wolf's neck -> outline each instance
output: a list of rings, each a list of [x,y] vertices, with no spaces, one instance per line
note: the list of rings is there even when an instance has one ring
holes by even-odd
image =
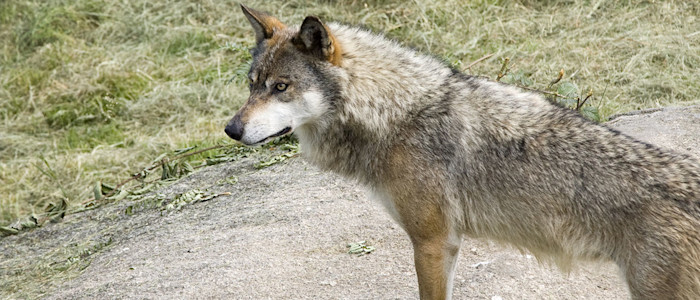
[[[341,66],[345,76],[341,77],[342,100],[338,108],[338,115],[341,122],[353,122],[367,130],[376,134],[392,134],[391,130],[408,118],[411,112],[418,110],[432,100],[430,94],[436,92],[452,72],[448,67],[434,58],[401,46],[395,42],[361,29],[334,24],[330,26],[343,52],[343,58]]]
[[[401,129],[414,115],[439,97],[440,87],[447,82],[452,70],[433,58],[402,47],[394,42],[361,29],[331,23],[330,28],[335,35],[343,52],[342,75],[338,78],[341,94],[332,116],[320,122],[297,129],[304,155],[312,162],[324,169],[330,170],[366,183],[374,182],[377,168],[385,158],[380,156],[393,144]]]
[[[376,180],[378,165],[381,159],[378,155],[385,152],[387,140],[380,141],[361,134],[361,132],[346,128],[339,122],[335,122],[322,126],[305,125],[294,131],[300,142],[303,157],[321,169],[334,172],[347,177],[355,179],[364,184],[370,184]]]

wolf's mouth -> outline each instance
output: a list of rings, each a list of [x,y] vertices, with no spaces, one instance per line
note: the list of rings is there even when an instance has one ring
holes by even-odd
[[[284,135],[285,134],[290,132],[291,131],[291,127],[285,127],[285,128],[278,132],[270,136],[269,138],[272,138]]]
[[[270,139],[284,135],[290,132],[291,132],[292,128],[290,127],[285,127],[285,128],[274,134],[262,139],[259,141],[255,143],[251,144],[252,145],[260,144]]]

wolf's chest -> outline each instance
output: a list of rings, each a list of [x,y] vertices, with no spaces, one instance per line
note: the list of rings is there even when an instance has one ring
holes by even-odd
[[[367,188],[367,196],[373,201],[380,202],[395,222],[399,224],[403,224],[400,215],[397,210],[392,197],[388,192],[381,188],[377,187],[373,188]]]

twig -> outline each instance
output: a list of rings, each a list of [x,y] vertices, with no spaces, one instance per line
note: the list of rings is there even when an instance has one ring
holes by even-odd
[[[471,73],[471,67],[493,56],[494,54],[492,53],[490,54],[488,54],[480,58],[468,65],[465,69],[470,71]]]
[[[526,87],[527,86],[516,85],[517,87],[528,90],[541,93],[558,97],[563,98],[565,98],[566,97],[562,95],[554,92],[550,92],[532,88]]]
[[[557,83],[563,78],[564,74],[564,69],[561,69],[559,73],[557,78],[551,81],[548,86],[547,89],[550,89],[553,85]]]
[[[507,66],[510,60],[510,59],[506,57],[504,60],[504,61],[498,75],[497,74],[496,82],[499,82],[501,78],[505,76],[506,75],[508,71]]]
[[[578,101],[579,97],[577,100],[577,105],[576,110],[579,110],[585,103],[593,94],[592,88],[587,94],[583,101],[582,100],[579,106]]]

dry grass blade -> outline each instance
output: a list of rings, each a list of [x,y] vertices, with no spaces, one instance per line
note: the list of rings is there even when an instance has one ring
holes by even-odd
[[[493,56],[494,54],[492,53],[490,54],[488,54],[478,59],[467,66],[464,70],[469,70],[471,73],[471,67],[472,67],[477,64]]]

